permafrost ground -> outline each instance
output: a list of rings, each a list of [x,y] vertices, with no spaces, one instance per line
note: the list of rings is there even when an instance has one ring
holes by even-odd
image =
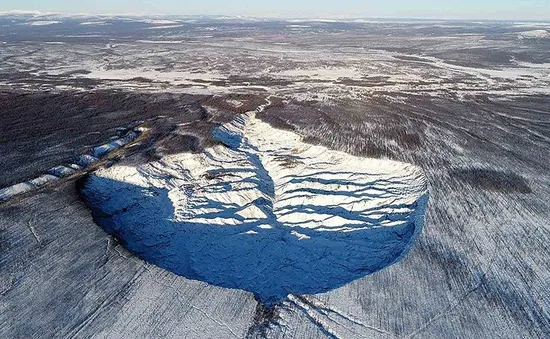
[[[548,160],[550,145],[550,43],[548,22],[506,22],[262,20],[235,18],[206,18],[72,17],[35,14],[27,15],[0,15],[0,189],[42,178],[25,193],[0,204],[0,338],[258,338],[550,338],[550,166]],[[93,151],[105,152],[120,128],[138,120],[148,132],[97,161]],[[265,239],[274,244],[252,257],[235,244],[237,240],[254,248]],[[319,254],[320,242],[333,245],[351,259]],[[422,232],[415,222],[428,191],[429,195]],[[67,171],[76,160],[96,161],[90,168]],[[195,253],[184,257],[172,247],[178,240]],[[300,278],[267,277],[268,270],[295,273]],[[207,238],[191,229],[207,223],[212,230]],[[177,236],[159,239],[154,231],[168,228]],[[272,103],[254,115],[241,115],[263,105],[268,97]],[[246,262],[265,265],[265,272],[243,267]],[[281,262],[286,258],[297,259],[294,268]],[[277,251],[276,235],[288,251]],[[339,174],[318,173],[316,165]],[[147,204],[156,206],[155,213],[145,213]],[[365,256],[365,264],[357,266],[356,256]],[[264,281],[251,276],[251,272],[266,276]]]
[[[419,168],[394,161],[362,158],[303,143],[301,137],[292,132],[278,130],[255,118],[255,113],[249,113],[213,131],[214,136],[222,143],[199,154],[188,153],[169,156],[159,161],[138,167],[116,166],[95,172],[84,184],[83,194],[99,225],[122,240],[129,250],[147,261],[186,277],[205,281],[219,286],[243,289],[255,293],[263,303],[270,307],[290,294],[312,294],[331,290],[394,263],[408,251],[421,231],[427,199],[426,183]]]
[[[85,170],[98,163],[100,159],[136,140],[143,131],[139,129],[133,130],[130,128],[121,128],[122,135],[116,136],[109,142],[103,145],[96,147],[91,150],[91,154],[84,154],[79,156],[74,163],[54,167],[47,171],[47,173],[31,180],[0,189],[0,203],[8,201],[22,195],[39,189],[45,186],[50,185],[61,179],[75,175],[80,171]]]

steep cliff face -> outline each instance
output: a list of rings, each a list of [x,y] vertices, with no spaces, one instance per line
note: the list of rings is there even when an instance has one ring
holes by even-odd
[[[394,263],[408,251],[422,227],[427,195],[426,184],[422,171],[414,166],[399,162],[358,157],[302,142],[301,137],[293,132],[278,130],[255,118],[255,112],[250,112],[213,130],[213,136],[221,143],[198,154],[182,153],[164,157],[157,162],[136,166],[119,165],[97,171],[85,181],[82,193],[99,224],[122,241],[131,252],[148,261],[180,275],[224,287],[244,289],[252,292],[267,305],[279,302],[289,294],[313,294],[336,288]]]

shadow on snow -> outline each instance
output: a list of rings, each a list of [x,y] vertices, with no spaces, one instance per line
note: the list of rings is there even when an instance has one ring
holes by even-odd
[[[217,218],[233,218],[237,225],[214,225],[206,222],[198,223],[192,220],[176,221],[174,217],[176,212],[166,189],[154,187],[143,187],[109,179],[92,176],[81,180],[81,194],[92,211],[94,220],[110,234],[114,235],[128,250],[142,259],[180,275],[222,287],[242,289],[252,292],[266,305],[272,305],[283,299],[289,294],[312,294],[324,292],[336,288],[395,263],[408,251],[421,228],[427,196],[422,197],[414,204],[415,211],[407,216],[396,216],[399,220],[405,219],[406,223],[400,226],[367,228],[351,232],[325,231],[277,221],[271,201],[261,198],[249,203],[263,210],[267,218],[250,220],[236,214],[245,207],[229,203],[224,204],[204,198],[201,202],[201,208],[208,207],[215,208],[219,211],[193,217],[209,220]],[[322,207],[322,213],[350,213],[337,207],[295,206],[292,211],[315,213]],[[101,180],[101,186],[116,194],[96,189],[95,180]],[[395,216],[387,215],[390,220]],[[297,237],[294,231],[302,236]]]

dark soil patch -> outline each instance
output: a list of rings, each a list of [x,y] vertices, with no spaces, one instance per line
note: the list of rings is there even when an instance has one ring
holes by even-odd
[[[528,194],[533,192],[526,179],[519,175],[514,173],[489,169],[473,168],[471,169],[454,169],[450,171],[450,175],[455,178],[474,187],[486,190],[507,193],[517,193]]]

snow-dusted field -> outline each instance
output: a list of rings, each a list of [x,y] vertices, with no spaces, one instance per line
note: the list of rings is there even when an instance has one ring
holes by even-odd
[[[16,84],[20,88],[61,89],[115,88],[148,91],[167,91],[199,94],[232,93],[246,91],[267,92],[303,100],[336,100],[344,98],[363,99],[373,95],[394,92],[438,96],[450,94],[460,96],[490,93],[508,95],[548,94],[550,82],[548,48],[550,44],[548,33],[540,23],[513,23],[407,22],[401,23],[364,21],[336,22],[315,21],[295,26],[285,21],[263,22],[223,19],[195,21],[183,18],[177,20],[134,18],[87,17],[76,21],[47,16],[8,24],[0,40],[6,42],[0,53],[7,56],[1,68],[15,71],[0,79],[0,86],[7,88]],[[21,29],[21,25],[56,21],[55,35],[41,29]]]
[[[79,338],[147,338],[151,337],[224,338],[546,338],[550,336],[550,176],[550,96],[548,23],[445,22],[349,20],[271,21],[236,18],[68,16],[35,13],[5,13],[0,16],[0,184],[26,193],[0,205],[0,338],[74,337]],[[65,177],[58,172],[80,156],[112,146],[119,128],[140,119],[148,130],[136,145],[122,145],[102,168],[77,172]]]

